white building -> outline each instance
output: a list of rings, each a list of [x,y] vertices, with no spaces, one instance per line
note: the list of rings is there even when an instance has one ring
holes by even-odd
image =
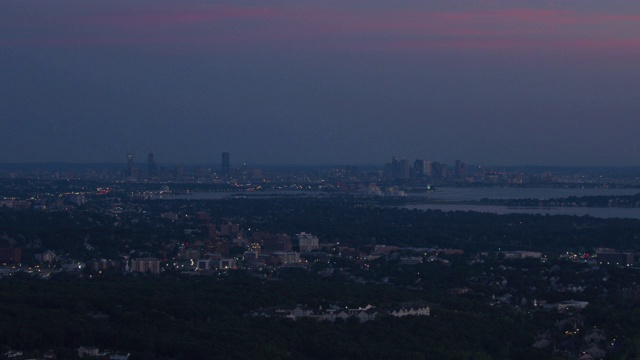
[[[296,235],[298,240],[299,248],[299,252],[306,252],[319,249],[319,241],[318,237],[303,232]]]
[[[208,259],[201,259],[197,261],[197,265],[196,270],[208,270],[212,269],[212,265],[214,260]]]
[[[430,316],[430,309],[427,305],[426,307],[422,307],[410,308],[409,309],[405,308],[391,311],[389,314],[392,316],[396,317],[413,316]]]

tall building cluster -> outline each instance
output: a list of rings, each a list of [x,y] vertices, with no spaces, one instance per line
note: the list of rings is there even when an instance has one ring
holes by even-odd
[[[134,180],[143,178],[150,179],[183,181],[187,175],[183,165],[178,165],[171,169],[166,169],[157,165],[154,153],[148,153],[147,158],[147,165],[146,172],[137,167],[134,161],[134,154],[127,151],[126,160],[126,167],[121,174],[126,179]],[[197,168],[189,174],[190,178],[211,178],[216,177],[224,179],[228,179],[237,175],[246,177],[249,171],[244,163],[236,172],[232,172],[229,152],[225,150],[221,155],[221,165],[218,172],[213,168]]]
[[[430,180],[437,180],[454,178],[463,180],[467,176],[466,165],[462,160],[456,160],[455,164],[455,168],[453,172],[450,171],[447,165],[436,161],[432,161],[421,159],[417,159],[411,164],[407,158],[394,156],[390,163],[385,164],[384,173],[386,179],[395,180],[423,179]]]
[[[134,161],[134,153],[127,152],[126,167],[119,175],[131,181],[143,179],[149,181],[177,181],[182,182],[186,181],[209,182],[235,182],[256,179],[265,179],[260,169],[251,169],[244,163],[232,168],[229,150],[220,153],[220,163],[213,166],[195,166],[187,167],[180,165],[168,169],[157,165],[154,153],[148,153],[147,158],[146,171],[139,168]],[[422,180],[439,182],[458,181],[464,181],[468,178],[467,165],[461,160],[455,160],[455,167],[450,168],[447,164],[436,161],[421,159],[411,161],[404,157],[394,156],[389,163],[385,164],[383,175],[383,180],[402,181]],[[381,173],[377,170],[374,175],[358,172],[356,166],[347,166],[342,169],[332,169],[316,175],[332,178],[336,177],[353,180],[362,176],[375,176],[375,179],[380,179]],[[308,179],[308,175],[301,175],[294,173],[283,173],[278,170],[272,172],[272,176],[281,179],[285,177],[297,182],[301,178]],[[348,184],[338,184],[341,189],[345,189]]]

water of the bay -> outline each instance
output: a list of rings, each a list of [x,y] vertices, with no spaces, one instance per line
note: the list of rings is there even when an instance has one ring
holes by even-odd
[[[507,187],[460,187],[450,188],[444,187],[432,192],[422,193],[419,195],[436,200],[451,201],[477,201],[485,198],[490,199],[542,199],[565,198],[572,196],[578,197],[587,196],[603,196],[634,195],[640,193],[640,189],[592,188],[529,188]]]
[[[615,196],[634,195],[640,193],[640,189],[615,189],[569,188],[526,188],[508,187],[464,188],[460,187],[450,188],[445,187],[432,192],[413,194],[409,196],[418,196],[439,201],[450,202],[476,201],[484,199],[546,199],[588,196]],[[472,211],[502,214],[520,213],[550,215],[560,215],[591,216],[601,218],[629,218],[640,219],[640,208],[600,207],[513,207],[494,205],[448,204],[440,203],[436,204],[422,204],[408,205],[403,207],[410,209],[453,211]],[[254,197],[259,198],[285,196],[313,196],[320,193],[311,191],[270,191],[255,193],[207,192],[199,192],[183,195],[175,195],[163,196],[164,199],[187,199],[191,200],[218,199],[233,197]]]
[[[577,188],[497,188],[441,188],[434,192],[425,193],[420,195],[434,200],[455,202],[474,201],[484,199],[547,199],[588,196],[615,196],[634,195],[640,193],[640,189],[599,189]],[[514,207],[495,205],[445,204],[417,204],[403,207],[410,209],[453,211],[472,211],[502,214],[522,213],[529,214],[590,216],[601,218],[629,218],[640,219],[640,208],[602,207]]]

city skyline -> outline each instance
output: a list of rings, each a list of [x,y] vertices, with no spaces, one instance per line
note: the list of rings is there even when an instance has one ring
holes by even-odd
[[[33,166],[41,165],[54,167],[59,166],[81,167],[86,165],[91,167],[103,165],[110,168],[120,168],[128,172],[133,167],[141,174],[157,171],[158,166],[204,166],[222,172],[223,160],[221,160],[221,153],[212,154],[209,159],[202,161],[191,161],[187,159],[178,159],[174,161],[166,159],[155,160],[157,154],[153,152],[138,153],[128,152],[124,155],[120,154],[120,159],[113,161],[88,161],[76,162],[63,160],[59,161],[14,161],[0,162],[0,166],[14,167]],[[229,169],[237,169],[243,166],[260,167],[283,167],[287,168],[360,166],[368,168],[377,167],[381,169],[390,164],[389,160],[394,158],[407,160],[410,167],[419,166],[416,162],[421,162],[447,166],[451,170],[455,172],[457,167],[457,162],[462,160],[445,154],[441,159],[427,156],[420,156],[413,158],[402,155],[388,155],[384,158],[375,159],[370,162],[354,163],[338,160],[334,162],[316,163],[291,163],[270,161],[250,163],[241,159],[235,162],[229,162]],[[640,166],[607,164],[584,165],[572,164],[564,165],[542,164],[506,164],[488,161],[479,163],[463,161],[464,166],[494,168],[556,168],[560,169],[583,168],[605,168],[633,169],[640,168]]]
[[[39,3],[10,0],[0,3],[0,133],[0,163],[33,162],[121,162],[123,148],[137,155],[152,153],[163,162],[210,163],[222,149],[228,149],[237,160],[254,164],[378,164],[394,154],[408,158],[466,159],[469,164],[580,166],[640,166],[640,146],[636,138],[640,130],[640,105],[635,98],[637,60],[640,55],[640,4],[626,1],[497,1],[474,3],[404,1],[392,4],[376,1],[333,2],[283,1],[276,5],[259,2],[152,1],[101,3],[70,1]]]

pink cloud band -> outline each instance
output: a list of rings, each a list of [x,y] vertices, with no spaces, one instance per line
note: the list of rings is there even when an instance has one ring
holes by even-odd
[[[33,46],[144,45],[151,44],[165,46],[195,44],[199,46],[248,46],[267,43],[301,47],[318,48],[399,50],[403,49],[420,50],[447,49],[472,51],[524,47],[534,50],[539,49],[630,51],[639,48],[640,38],[628,35],[640,33],[640,15],[587,13],[565,10],[517,9],[465,12],[391,11],[367,11],[301,6],[277,7],[244,7],[218,5],[195,9],[153,9],[131,10],[114,15],[100,14],[45,18],[11,17],[5,27],[25,30],[13,32],[21,35],[0,37],[0,46]]]

